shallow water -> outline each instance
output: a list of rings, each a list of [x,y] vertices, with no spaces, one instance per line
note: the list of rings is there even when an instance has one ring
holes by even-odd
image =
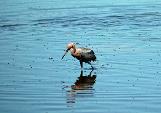
[[[48,0],[44,1],[40,0],[32,1],[14,0],[16,1],[0,1],[0,76],[0,113],[27,113],[31,112],[38,113],[53,113],[57,112],[62,113],[102,113],[106,112],[111,113],[160,113],[161,97],[161,49],[161,3],[159,0],[154,2],[151,0],[134,1],[128,2],[125,0],[121,1],[115,0],[112,2],[102,0],[94,2],[90,0],[74,1],[75,0],[63,1],[52,1]],[[66,44],[71,41],[77,43],[77,46],[90,47],[96,52],[97,60],[93,65],[96,69],[91,72],[90,66],[85,63],[83,72],[80,71],[79,62],[68,54],[63,60],[61,60]]]

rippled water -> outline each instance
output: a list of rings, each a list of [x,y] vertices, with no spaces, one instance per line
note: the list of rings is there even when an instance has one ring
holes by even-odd
[[[44,1],[40,0],[32,1],[33,0],[26,1],[22,0],[6,1],[2,0],[0,3],[0,85],[0,113],[27,113],[31,112],[38,113],[53,113],[57,112],[62,113],[112,113],[160,113],[161,97],[161,30],[161,3],[159,0],[154,2],[151,0],[134,1],[128,2],[125,0],[121,2],[117,0],[112,2],[103,0],[97,1],[86,0],[78,1],[72,0],[66,1],[50,0]],[[90,66],[86,64],[83,72],[80,71],[79,62],[68,54],[63,60],[61,60],[66,44],[71,41],[77,43],[77,46],[89,47],[95,51],[98,60],[93,64],[96,69],[91,71]]]

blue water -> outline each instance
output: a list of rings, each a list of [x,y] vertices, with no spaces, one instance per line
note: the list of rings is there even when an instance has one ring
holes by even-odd
[[[161,97],[161,22],[161,0],[131,0],[130,2],[126,0],[117,0],[109,1],[101,0],[97,1],[89,0],[45,0],[27,0],[1,0],[0,3],[0,113],[53,113],[57,112],[62,113],[144,113],[160,113]],[[66,44],[71,41],[76,43],[78,47],[88,47],[93,49],[97,57],[97,61],[92,63],[96,70],[91,72],[90,65],[85,64],[83,72],[81,72],[79,62],[68,54],[62,61],[61,58],[66,48]]]

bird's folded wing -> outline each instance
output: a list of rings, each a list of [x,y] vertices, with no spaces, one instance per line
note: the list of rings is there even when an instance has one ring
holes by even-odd
[[[91,60],[95,60],[96,58],[94,51],[90,49],[86,48],[82,48],[82,50],[80,54],[81,54],[82,59],[89,61]]]

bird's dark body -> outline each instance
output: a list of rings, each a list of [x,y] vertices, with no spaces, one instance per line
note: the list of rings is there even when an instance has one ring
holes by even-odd
[[[96,57],[94,51],[90,49],[86,48],[81,48],[83,51],[79,54],[82,54],[78,57],[76,56],[72,56],[83,62],[88,63],[92,61],[95,61],[96,59]]]

